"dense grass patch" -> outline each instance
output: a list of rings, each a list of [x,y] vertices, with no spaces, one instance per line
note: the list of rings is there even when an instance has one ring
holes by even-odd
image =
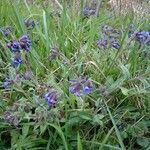
[[[150,54],[150,29],[149,24],[150,20],[150,16],[140,19],[136,17],[130,12],[126,15],[118,16],[107,8],[107,3],[103,2],[87,8],[88,4],[82,2],[77,8],[77,4],[72,2],[67,3],[57,1],[57,9],[51,6],[51,2],[47,4],[41,1],[35,1],[34,3],[18,0],[14,1],[4,0],[0,0],[0,88],[0,149],[21,150],[25,149],[56,150],[87,150],[99,150],[148,149],[150,148]]]

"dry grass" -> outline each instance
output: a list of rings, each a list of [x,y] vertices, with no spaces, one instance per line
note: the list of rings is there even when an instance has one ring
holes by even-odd
[[[138,0],[110,0],[109,3],[109,4],[112,9],[113,10],[118,14],[126,15],[129,12],[133,12],[135,16],[141,17],[148,16],[146,15],[150,14],[150,10],[149,5],[146,4],[146,2]]]

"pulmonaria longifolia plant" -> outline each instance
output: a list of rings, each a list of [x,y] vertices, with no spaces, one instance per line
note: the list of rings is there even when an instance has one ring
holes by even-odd
[[[102,33],[104,37],[105,38],[100,38],[97,42],[98,47],[101,48],[107,49],[110,48],[118,49],[120,48],[120,44],[118,36],[119,36],[117,30],[112,27],[107,25],[103,25],[105,26],[102,26]]]
[[[46,94],[45,93],[44,97],[48,105],[51,106],[55,105],[55,104],[57,101],[58,97],[58,93],[54,88],[50,88]]]
[[[93,88],[93,84],[91,80],[86,78],[87,77],[81,77],[78,79],[68,81],[70,82],[69,91],[76,96],[79,97],[83,95],[86,95],[92,92]]]
[[[32,43],[28,35],[24,35],[18,40],[10,41],[7,45],[7,46],[14,55],[14,57],[12,61],[12,65],[15,67],[17,67],[24,62],[23,61],[21,58],[21,50],[23,50],[27,52],[29,52],[31,48]]]

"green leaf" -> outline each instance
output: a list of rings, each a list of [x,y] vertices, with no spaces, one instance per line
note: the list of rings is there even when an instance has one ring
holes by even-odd
[[[120,87],[121,91],[123,94],[123,95],[128,96],[128,94],[129,90],[123,87]]]
[[[30,126],[26,124],[25,124],[22,129],[22,134],[24,138],[28,135],[29,129]]]
[[[148,148],[146,147],[150,146],[150,142],[148,138],[140,137],[141,138],[137,138],[137,140],[136,140],[138,145],[142,146],[144,148]]]
[[[82,150],[82,148],[83,150],[82,145],[79,133],[78,132],[77,141],[77,150]]]

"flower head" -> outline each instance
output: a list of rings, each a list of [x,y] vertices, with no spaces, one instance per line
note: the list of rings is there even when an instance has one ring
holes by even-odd
[[[7,46],[11,51],[12,52],[16,53],[14,52],[20,52],[21,47],[19,42],[17,41],[12,41],[8,43]]]
[[[84,84],[83,92],[84,94],[88,94],[92,92],[91,91],[93,90],[93,84],[91,80],[87,80]]]
[[[97,42],[98,47],[100,47],[107,48],[108,46],[108,40],[106,39],[99,39]]]
[[[19,41],[21,48],[28,52],[29,52],[31,47],[32,43],[28,35],[23,35],[19,40]]]
[[[96,13],[96,9],[91,7],[86,7],[83,9],[83,13],[85,16],[89,16],[97,14]]]
[[[1,33],[2,31],[3,36],[7,36],[12,32],[12,28],[8,26],[9,27],[4,27],[0,29]]]
[[[22,61],[23,62],[21,58],[20,53],[16,53],[16,54],[13,59],[12,61],[12,65],[15,67],[18,67],[21,63],[22,65]]]
[[[93,89],[93,85],[91,80],[84,78],[80,78],[76,80],[71,80],[70,83],[69,91],[76,96],[79,97],[83,94],[87,95],[87,94],[91,93],[92,89]]]
[[[82,87],[80,82],[77,81],[79,80],[71,80],[70,83],[69,91],[76,96],[79,97],[81,96],[80,91]]]
[[[109,35],[113,33],[114,31],[113,27],[107,25],[103,25],[105,26],[102,26],[102,32],[107,35]]]
[[[141,31],[137,33],[136,33],[135,37],[138,42],[142,44],[147,43],[150,39],[150,32],[148,31]]]
[[[119,49],[120,48],[120,44],[118,40],[116,39],[112,39],[111,42],[111,47],[116,48],[114,49]]]
[[[3,87],[6,88],[8,88],[13,82],[13,80],[9,79],[5,79],[3,83]]]
[[[50,89],[49,92],[44,95],[44,97],[47,102],[49,106],[53,106],[56,102],[58,97],[57,93],[58,92],[53,89]]]
[[[27,71],[23,74],[23,76],[25,79],[29,79],[33,76],[33,72],[29,70]]]

